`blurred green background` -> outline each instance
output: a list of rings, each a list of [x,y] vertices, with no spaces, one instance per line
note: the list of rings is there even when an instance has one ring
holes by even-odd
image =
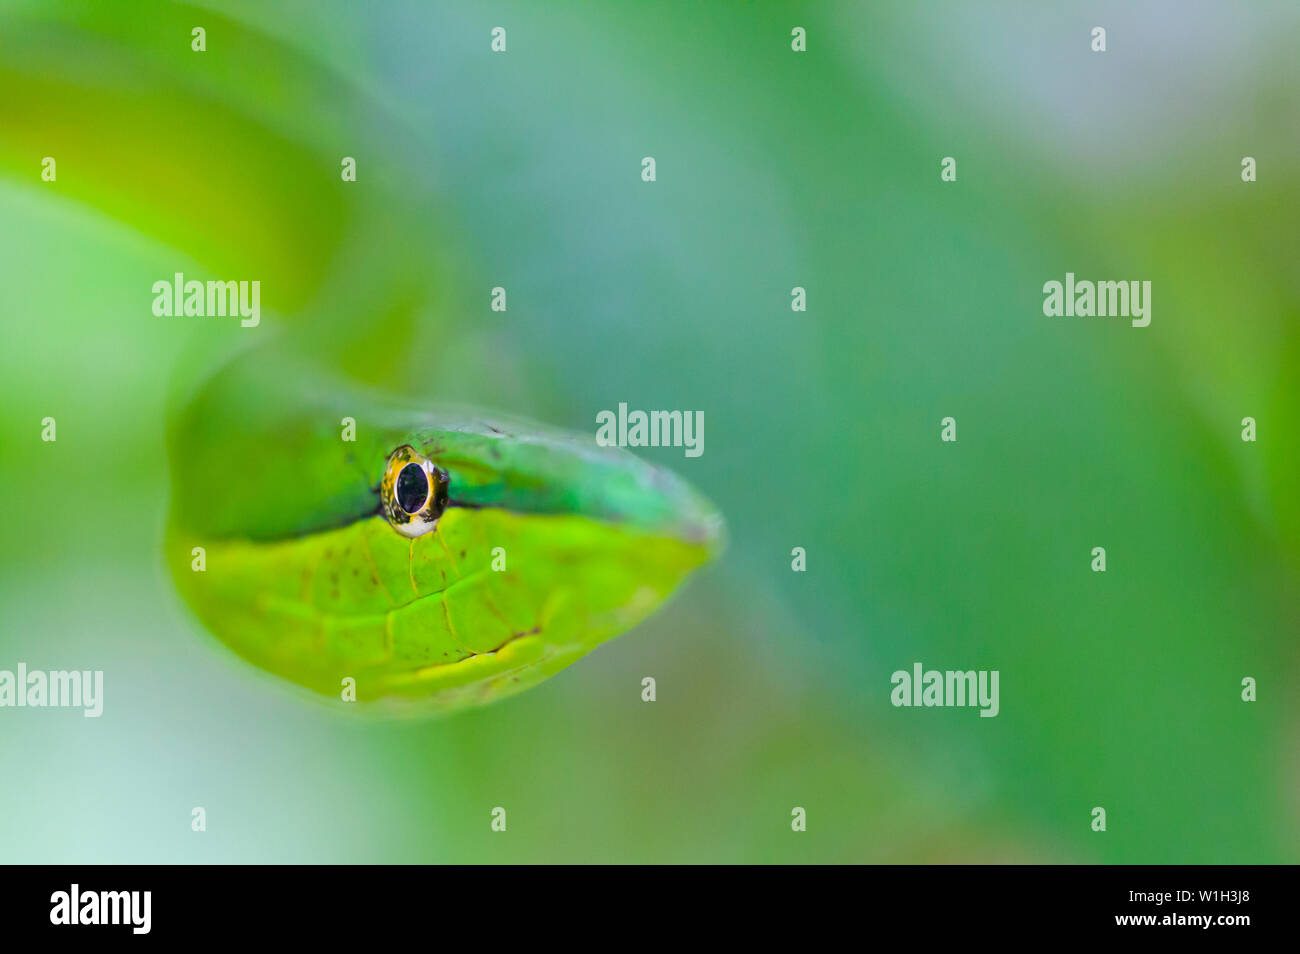
[[[1300,271],[1293,262],[1300,142],[1296,4],[611,2],[131,3],[7,0],[0,12],[0,471],[6,503],[0,538],[0,667],[104,669],[105,712],[0,709],[0,861],[1296,862],[1300,789],[1296,694],[1300,537]],[[697,484],[728,516],[732,549],[653,619],[526,695],[440,722],[380,723],[325,710],[238,661],[198,627],[169,584],[160,548],[169,489],[163,433],[167,412],[222,354],[288,335],[364,380],[420,396],[477,403],[589,432],[600,408],[703,409],[705,456],[646,450]],[[151,284],[174,274],[262,281],[263,325],[152,316]],[[890,673],[919,661],[932,669],[999,669],[1002,713],[891,707]],[[1153,281],[1153,323],[1043,317],[1041,285],[1064,276]],[[939,182],[941,157],[957,157],[958,182]],[[1107,547],[1108,572],[1089,571],[1091,547]],[[940,443],[939,419],[952,415],[960,440]],[[340,181],[341,157],[357,157],[358,182]],[[508,832],[489,831],[492,807],[508,809]],[[508,288],[509,311],[489,310],[494,285]],[[1240,181],[1242,156],[1258,159],[1258,182]],[[1239,700],[1243,676],[1259,680],[1258,702]],[[808,288],[808,312],[790,311],[794,285]],[[1242,417],[1258,420],[1259,442],[1240,441]],[[1108,831],[1090,831],[1092,806],[1107,808]],[[791,832],[791,807],[807,808],[808,831]],[[807,29],[808,52],[791,52],[791,27]],[[641,157],[656,157],[658,181],[641,182]],[[1108,29],[1107,53],[1088,49],[1096,25]],[[39,440],[43,417],[57,418],[58,442]],[[639,699],[645,675],[658,679],[658,702]],[[507,53],[489,50],[494,26],[507,28]],[[807,572],[790,571],[793,546],[807,548]],[[208,831],[190,831],[192,807],[206,808]],[[57,181],[41,181],[42,157],[57,159]],[[191,28],[205,28],[207,52],[191,51]]]

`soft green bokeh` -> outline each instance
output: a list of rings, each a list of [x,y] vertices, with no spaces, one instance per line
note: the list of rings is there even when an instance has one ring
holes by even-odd
[[[7,506],[0,542],[0,667],[104,669],[105,713],[0,709],[0,859],[26,861],[922,861],[1291,862],[1297,861],[1297,568],[1300,564],[1300,292],[1292,240],[1300,190],[1295,4],[631,3],[67,3],[21,0],[0,12],[1,474]],[[204,635],[171,588],[161,550],[168,491],[162,428],[169,410],[218,357],[267,334],[289,335],[361,379],[414,395],[482,404],[584,431],[616,404],[705,411],[705,455],[646,450],[700,487],[728,516],[731,550],[659,615],[536,690],[446,721],[394,724],[345,718],[305,702]],[[150,285],[179,270],[189,277],[262,280],[263,325],[152,316]],[[891,707],[889,673],[914,664],[1001,671],[1001,713]],[[1153,323],[1043,317],[1041,285],[1070,271],[1083,278],[1152,280]],[[339,159],[358,157],[359,182],[339,182]],[[1108,28],[1108,53],[1088,51],[1091,26]],[[939,182],[940,157],[958,157],[958,182]],[[790,52],[791,26],[807,27],[808,53]],[[508,53],[491,54],[489,30],[507,27]],[[790,312],[792,286],[808,288],[809,312]],[[939,442],[939,420],[957,418],[959,442]],[[488,309],[492,286],[508,287],[509,311]],[[1241,677],[1259,680],[1259,702],[1240,702]],[[203,25],[209,51],[190,52],[189,28]],[[790,572],[791,547],[807,548],[808,572]],[[789,831],[794,805],[808,809],[809,831]],[[1259,160],[1259,182],[1239,180],[1245,155]],[[39,441],[44,416],[58,418],[58,442]],[[208,832],[190,832],[191,807],[207,809]],[[1240,441],[1242,417],[1259,421],[1259,442]],[[1095,805],[1108,809],[1108,832],[1088,830]],[[1096,545],[1108,548],[1105,575],[1087,568]],[[509,811],[505,835],[488,829],[496,805]],[[58,182],[40,182],[45,155],[58,159]],[[658,679],[658,702],[640,702],[645,675]],[[640,181],[644,155],[657,158],[658,182]]]

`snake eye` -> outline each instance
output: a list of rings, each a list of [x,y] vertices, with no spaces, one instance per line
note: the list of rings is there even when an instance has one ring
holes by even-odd
[[[449,475],[408,445],[402,445],[389,455],[381,488],[382,507],[387,520],[402,535],[413,538],[432,530],[447,506],[449,481]]]
[[[429,497],[430,489],[428,478],[421,466],[416,463],[409,463],[402,468],[397,477],[395,488],[396,501],[399,507],[408,514],[416,514],[422,509]]]

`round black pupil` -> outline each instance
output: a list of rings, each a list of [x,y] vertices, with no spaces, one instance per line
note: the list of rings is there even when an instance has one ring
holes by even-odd
[[[424,469],[418,464],[410,463],[401,470],[396,482],[396,498],[399,505],[408,514],[418,513],[427,501],[429,494],[429,482]]]

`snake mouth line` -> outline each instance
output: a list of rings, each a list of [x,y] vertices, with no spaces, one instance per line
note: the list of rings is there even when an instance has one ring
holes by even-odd
[[[354,614],[339,614],[324,612],[298,601],[269,594],[260,594],[255,601],[256,608],[264,612],[280,613],[319,624],[323,629],[330,627],[347,627],[382,621],[386,632],[390,632],[393,614],[418,606],[429,604],[433,601],[441,602],[447,614],[447,598],[452,590],[481,578],[493,570],[483,569],[458,578],[438,589],[415,596],[403,602],[395,603],[381,612]],[[412,671],[417,671],[453,666],[473,658],[495,654],[517,640],[543,633],[542,626],[538,623],[528,630],[513,631],[498,644],[487,650],[475,650],[465,645],[456,633],[447,616],[448,631],[464,654],[461,658],[448,662],[433,662]]]

